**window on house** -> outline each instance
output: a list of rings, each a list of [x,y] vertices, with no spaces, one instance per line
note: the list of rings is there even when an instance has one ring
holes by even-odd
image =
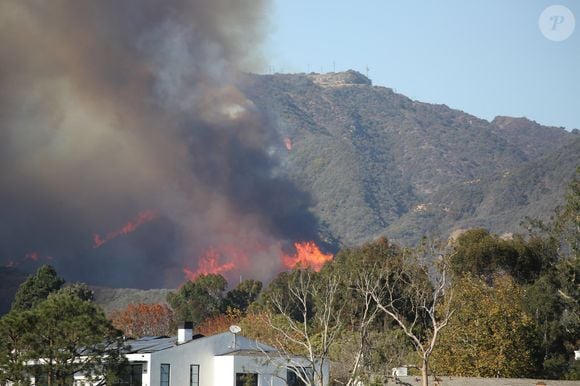
[[[306,384],[302,379],[297,373],[298,371],[302,377],[306,377],[312,382],[314,379],[313,369],[310,367],[304,367],[306,368],[287,369],[287,373],[286,382],[287,386],[305,386]]]
[[[143,364],[129,364],[124,370],[122,375],[115,385],[116,386],[142,386],[142,382]]]
[[[256,373],[236,373],[236,386],[258,386],[258,374]]]
[[[190,365],[190,386],[199,386],[199,365]]]
[[[170,364],[161,364],[160,373],[160,386],[169,386],[170,384]]]

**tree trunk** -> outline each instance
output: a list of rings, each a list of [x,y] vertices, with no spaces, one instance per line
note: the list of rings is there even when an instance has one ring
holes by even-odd
[[[421,372],[422,382],[422,386],[428,386],[428,360],[425,358],[424,357],[422,361]]]

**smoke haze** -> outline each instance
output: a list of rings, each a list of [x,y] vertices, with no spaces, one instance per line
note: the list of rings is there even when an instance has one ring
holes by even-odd
[[[257,49],[266,30],[267,0],[213,0],[35,1],[7,0],[0,2],[0,262],[10,266],[31,252],[46,257],[69,280],[80,280],[95,284],[134,287],[175,286],[184,280],[183,267],[195,268],[201,255],[210,248],[236,246],[246,257],[233,273],[265,280],[281,268],[275,252],[293,241],[316,238],[316,222],[309,212],[310,198],[277,172],[276,148],[285,146],[273,126],[238,87],[243,72],[260,63]],[[136,225],[125,225],[145,210],[156,214]],[[93,248],[94,235],[110,236],[106,243]]]

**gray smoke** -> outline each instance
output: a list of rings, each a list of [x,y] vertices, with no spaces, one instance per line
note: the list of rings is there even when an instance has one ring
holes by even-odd
[[[282,143],[271,124],[238,87],[243,72],[260,63],[256,51],[265,32],[268,0],[115,0],[86,1],[63,0],[39,1],[5,0],[0,3],[0,257],[2,264],[22,263],[24,255],[35,250],[40,260],[52,257],[51,263],[69,279],[108,285],[150,287],[176,285],[183,280],[182,267],[196,268],[198,257],[209,248],[222,245],[243,249],[252,259],[235,270],[236,275],[266,279],[281,267],[273,251],[291,241],[316,237],[316,222],[309,213],[309,198],[278,173],[274,149]],[[114,239],[97,249],[93,248],[93,233],[103,235],[118,229],[143,210],[154,210],[159,216],[131,233]]]

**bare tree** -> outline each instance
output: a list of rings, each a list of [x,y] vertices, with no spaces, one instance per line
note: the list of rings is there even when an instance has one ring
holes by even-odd
[[[288,363],[287,367],[306,385],[321,386],[327,374],[327,370],[329,363],[329,354],[343,327],[343,312],[345,304],[341,302],[338,295],[341,282],[337,274],[320,275],[308,270],[295,270],[284,291],[275,292],[270,295],[269,302],[273,312],[269,316],[269,324],[277,333],[278,337],[277,348]],[[297,358],[297,354],[306,358],[306,364],[303,359]]]
[[[380,310],[376,305],[371,291],[373,282],[369,278],[369,273],[364,269],[351,273],[350,282],[350,286],[359,294],[358,298],[360,307],[360,313],[357,317],[355,323],[355,331],[358,339],[353,361],[348,378],[344,385],[351,386],[357,384],[360,380],[362,371],[364,355],[367,354],[371,345],[368,339],[371,326],[375,320]]]
[[[432,263],[421,262],[414,256],[402,255],[401,259],[395,264],[383,264],[374,266],[358,287],[363,294],[372,298],[379,310],[388,315],[410,340],[421,360],[419,367],[421,373],[423,386],[428,386],[429,364],[429,359],[437,343],[440,331],[447,325],[453,313],[449,305],[451,294],[448,284],[448,274],[447,260],[440,256],[438,269],[434,271]]]

